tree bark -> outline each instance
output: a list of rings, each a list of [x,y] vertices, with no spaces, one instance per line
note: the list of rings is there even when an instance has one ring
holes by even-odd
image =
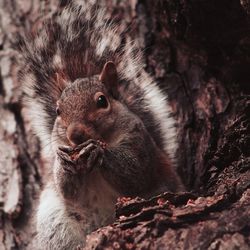
[[[90,234],[85,249],[249,249],[250,243],[250,108],[250,32],[250,2],[246,0],[178,0],[174,1],[166,0],[134,0],[128,1],[108,0],[107,7],[114,17],[125,24],[121,29],[126,29],[126,34],[138,40],[144,52],[146,70],[153,75],[159,85],[168,95],[177,123],[179,146],[177,155],[178,170],[189,192],[178,194],[165,193],[150,200],[122,198],[118,202],[116,212],[117,219],[115,223]],[[36,249],[36,245],[32,240],[36,234],[32,215],[41,189],[46,180],[46,159],[40,155],[39,141],[32,133],[29,121],[19,101],[21,96],[17,74],[20,69],[17,62],[23,59],[12,49],[16,33],[32,32],[46,19],[62,7],[66,1],[61,1],[61,7],[57,1],[19,0],[14,1],[2,0],[0,6],[0,172],[0,249]]]

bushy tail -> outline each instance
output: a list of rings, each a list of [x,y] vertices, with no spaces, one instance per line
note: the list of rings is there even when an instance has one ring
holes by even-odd
[[[164,149],[173,160],[176,148],[176,134],[170,108],[166,100],[166,96],[162,94],[160,90],[156,85],[151,77],[144,71],[140,53],[135,41],[132,41],[127,35],[125,36],[121,33],[119,25],[112,20],[105,9],[104,5],[106,1],[76,1],[60,1],[66,7],[51,20],[47,21],[43,28],[32,37],[27,37],[22,40],[19,47],[24,59],[24,66],[20,74],[23,85],[25,103],[28,107],[30,116],[37,135],[39,136],[44,146],[50,142],[50,136],[56,116],[55,110],[56,102],[60,96],[64,86],[58,81],[58,77],[66,80],[69,84],[78,78],[82,78],[101,73],[102,66],[108,61],[113,61],[116,65],[119,76],[119,80],[123,86],[122,99],[134,113],[135,113],[143,120],[145,125],[158,145]]]

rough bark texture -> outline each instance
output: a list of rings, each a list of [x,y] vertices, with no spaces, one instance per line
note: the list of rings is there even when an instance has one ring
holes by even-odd
[[[115,17],[120,17],[130,28],[130,35],[138,38],[145,53],[145,67],[156,79],[159,84],[168,94],[177,121],[180,146],[178,153],[179,171],[190,193],[176,194],[166,193],[148,200],[122,198],[117,205],[117,221],[112,225],[100,229],[89,236],[85,249],[249,249],[250,241],[250,156],[250,73],[250,2],[246,0],[178,0],[174,1],[166,0],[137,0],[125,1],[111,0],[106,2]],[[19,0],[14,1],[0,0],[0,187],[0,249],[36,249],[32,242],[35,232],[32,216],[41,187],[45,181],[44,168],[46,161],[40,157],[39,141],[33,134],[19,102],[21,94],[17,77],[18,67],[17,61],[21,59],[11,48],[17,32],[21,33],[33,30],[46,18],[59,8],[57,1]]]

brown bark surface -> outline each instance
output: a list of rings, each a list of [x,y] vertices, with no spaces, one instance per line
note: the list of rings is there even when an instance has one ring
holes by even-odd
[[[100,229],[89,236],[85,249],[249,249],[250,243],[250,108],[250,5],[248,0],[178,0],[174,1],[166,0],[134,0],[128,1],[108,0],[108,10],[128,27],[127,34],[138,39],[145,55],[145,67],[154,77],[163,90],[168,94],[177,122],[180,147],[177,154],[179,166],[178,170],[189,192],[181,194],[166,193],[148,200],[121,198],[117,205],[117,220],[114,224]],[[39,140],[33,135],[29,122],[19,101],[21,93],[17,76],[19,55],[12,49],[16,33],[32,32],[43,20],[52,15],[59,7],[57,1],[19,0],[0,0],[0,249],[36,249],[36,244],[32,240],[36,234],[32,217],[42,185],[46,181],[44,170],[46,159],[40,156]]]

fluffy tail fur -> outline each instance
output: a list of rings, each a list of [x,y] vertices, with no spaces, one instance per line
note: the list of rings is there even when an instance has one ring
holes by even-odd
[[[118,32],[119,25],[112,21],[105,10],[104,6],[105,1],[76,1],[65,1],[66,6],[61,12],[57,14],[53,20],[49,20],[39,32],[33,37],[26,38],[21,41],[19,46],[24,58],[24,66],[20,74],[23,84],[25,104],[28,106],[30,116],[36,133],[40,138],[43,145],[49,145],[51,133],[56,116],[55,108],[57,100],[60,96],[64,86],[60,85],[59,77],[66,79],[69,84],[78,78],[83,78],[100,73],[103,66],[107,61],[112,61],[116,64],[119,76],[120,88],[121,95],[119,100],[125,103],[128,107],[142,119],[146,127],[158,145],[166,151],[172,161],[174,161],[177,146],[176,141],[176,133],[170,107],[167,102],[166,95],[162,93],[151,77],[144,71],[140,51],[136,45],[136,41],[132,41],[129,37]],[[101,3],[97,6],[95,2]]]

